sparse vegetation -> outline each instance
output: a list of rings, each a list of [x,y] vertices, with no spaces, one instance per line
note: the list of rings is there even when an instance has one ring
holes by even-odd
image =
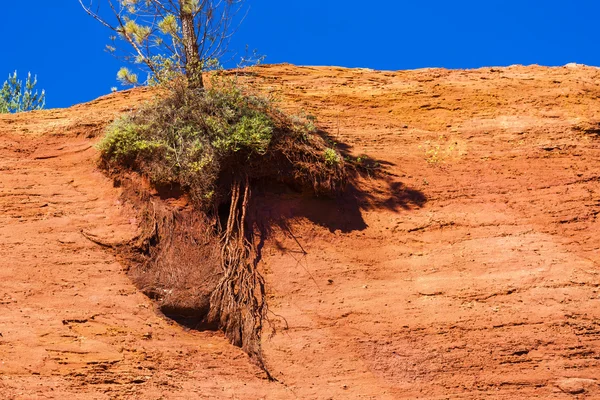
[[[37,76],[32,77],[29,72],[25,83],[18,79],[16,70],[13,74],[9,74],[8,79],[0,89],[0,113],[16,113],[43,109],[45,105],[45,92],[43,89],[40,94],[36,89],[37,81]]]
[[[423,149],[426,160],[428,164],[435,165],[441,164],[453,158],[459,157],[464,153],[458,147],[458,143],[455,139],[454,141],[449,137],[442,134],[435,140],[426,140],[423,144],[419,145],[419,149]]]
[[[214,72],[210,87],[204,90],[191,89],[182,82],[172,84],[173,91],[171,95],[144,106],[134,113],[117,120],[108,129],[106,137],[99,144],[104,164],[108,167],[124,167],[142,172],[156,186],[177,186],[189,193],[196,207],[211,213],[230,193],[228,182],[267,179],[310,188],[319,194],[334,192],[342,188],[345,180],[344,161],[338,151],[328,145],[308,120],[298,117],[291,118],[276,110],[266,98],[246,92],[236,85],[234,77]]]

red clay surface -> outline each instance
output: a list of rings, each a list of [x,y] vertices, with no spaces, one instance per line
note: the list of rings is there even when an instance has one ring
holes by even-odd
[[[96,167],[95,135],[113,118],[151,96],[143,90],[115,94],[69,109],[0,116],[0,395],[6,399],[184,399],[203,398],[226,399],[600,399],[600,246],[598,242],[600,203],[600,69],[578,66],[555,68],[515,67],[459,71],[433,69],[401,72],[279,66],[258,67],[256,81],[283,100],[282,107],[316,114],[319,126],[356,155],[365,153],[381,161],[389,175],[384,179],[365,179],[346,198],[335,201],[264,196],[265,213],[288,216],[291,231],[275,230],[263,249],[262,269],[268,284],[271,324],[277,329],[273,337],[268,324],[263,344],[267,363],[278,382],[268,382],[242,351],[229,345],[220,333],[189,331],[157,315],[151,301],[137,291],[114,255],[86,239],[81,231],[112,242],[134,237],[138,227],[134,211],[120,201],[120,191]]]

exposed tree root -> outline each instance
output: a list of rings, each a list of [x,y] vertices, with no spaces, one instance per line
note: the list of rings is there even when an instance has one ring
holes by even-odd
[[[123,179],[125,200],[133,204],[138,211],[141,219],[140,234],[125,243],[110,243],[82,231],[82,235],[92,242],[125,256],[129,263],[128,274],[139,289],[154,300],[165,315],[192,328],[205,329],[221,329],[232,344],[242,348],[267,375],[268,379],[273,379],[265,364],[261,348],[261,333],[267,310],[264,279],[258,270],[257,252],[254,245],[252,228],[247,221],[251,192],[249,178],[235,180],[231,186],[231,203],[225,226],[221,228],[217,222],[195,208],[175,209],[162,200],[152,195],[137,176],[132,175]]]
[[[122,243],[112,243],[104,241],[88,233],[83,230],[80,230],[81,235],[85,238],[93,243],[105,248],[108,248],[115,249],[120,246],[124,244]]]
[[[211,307],[209,315],[209,320],[217,322],[231,342],[245,350],[267,374],[269,379],[273,379],[265,365],[261,348],[261,341],[262,323],[267,311],[264,279],[257,269],[257,258],[252,239],[252,232],[248,229],[246,219],[251,193],[248,177],[243,184],[239,179],[232,184],[231,203],[226,228],[222,235],[221,264],[223,275],[217,287],[211,297]]]

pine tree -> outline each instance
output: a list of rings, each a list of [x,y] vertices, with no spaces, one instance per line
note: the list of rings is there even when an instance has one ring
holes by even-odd
[[[96,0],[97,6],[92,10],[94,0],[90,0],[89,6],[85,6],[82,0],[78,0],[86,12],[115,33],[111,38],[114,45],[106,46],[109,52],[116,53],[118,47],[116,43],[119,39],[127,44],[131,51],[123,56],[126,60],[145,67],[149,75],[149,82],[162,82],[169,79],[175,74],[182,74],[186,76],[189,86],[195,88],[203,88],[202,72],[210,67],[223,56],[232,33],[232,25],[235,15],[240,11],[243,0]],[[138,80],[137,75],[123,67],[119,72],[118,79],[125,84],[136,84]],[[101,13],[100,3],[106,4],[111,11],[106,16]]]
[[[0,113],[13,113],[44,109],[45,103],[45,92],[43,89],[40,94],[35,88],[37,84],[37,76],[32,77],[29,72],[24,86],[22,81],[18,80],[16,70],[13,75],[9,74],[8,79],[0,89]]]

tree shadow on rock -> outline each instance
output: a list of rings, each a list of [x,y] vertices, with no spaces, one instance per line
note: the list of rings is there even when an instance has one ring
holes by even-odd
[[[290,222],[294,220],[305,219],[332,232],[348,233],[365,230],[368,226],[363,217],[363,212],[377,210],[406,211],[423,207],[427,200],[424,193],[403,183],[390,171],[394,164],[383,160],[377,160],[364,155],[358,157],[351,155],[351,147],[343,143],[333,143],[345,159],[349,174],[348,182],[344,190],[336,195],[325,197],[317,197],[311,193],[280,184],[275,185],[271,182],[259,183],[253,196],[253,223],[258,226],[262,236],[268,236],[274,227],[278,227],[285,231],[291,231]],[[326,140],[332,141],[326,132],[319,132]]]

